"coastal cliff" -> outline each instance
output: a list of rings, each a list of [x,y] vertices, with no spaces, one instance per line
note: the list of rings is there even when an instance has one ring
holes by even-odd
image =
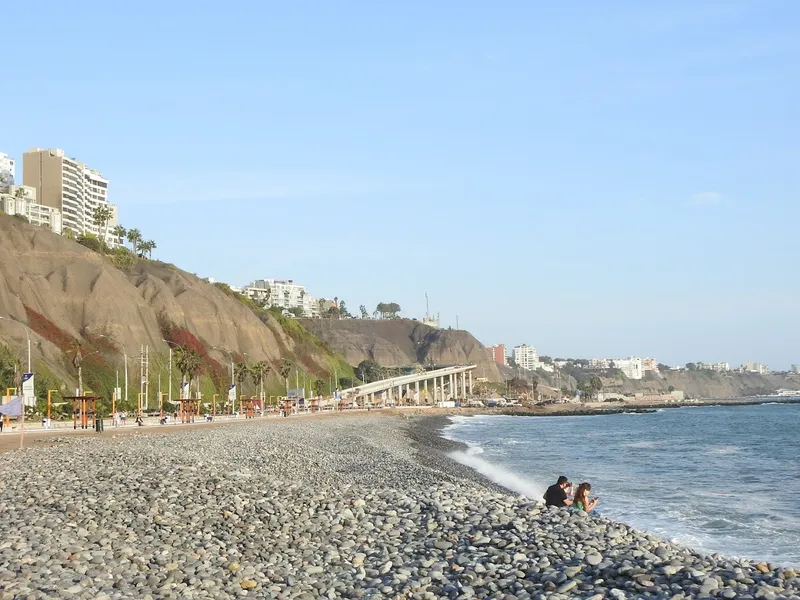
[[[708,371],[665,371],[656,373],[649,373],[641,380],[632,380],[621,377],[612,378],[606,377],[602,378],[604,392],[657,394],[667,392],[670,387],[684,392],[687,396],[695,398],[731,398],[774,394],[779,389],[800,389],[800,376],[793,374],[767,374],[730,372],[724,373]]]
[[[372,360],[385,367],[407,366],[416,364],[431,365],[477,364],[476,376],[498,382],[504,379],[495,362],[491,360],[486,348],[468,331],[460,330],[437,329],[414,320],[401,319],[374,320],[370,319],[300,319],[301,324],[331,346],[337,352],[343,355],[351,365],[356,365],[363,360]]]
[[[75,384],[75,371],[70,362],[72,346],[76,340],[84,346],[84,354],[96,352],[87,371],[106,371],[105,381],[89,382],[107,393],[108,371],[119,366],[124,351],[131,360],[143,343],[150,347],[151,373],[165,365],[168,350],[164,338],[196,349],[203,357],[205,374],[218,379],[213,391],[229,379],[230,352],[237,361],[264,362],[271,366],[270,388],[283,388],[283,379],[277,375],[282,359],[288,359],[310,378],[320,377],[327,381],[335,366],[341,373],[347,373],[349,366],[321,342],[298,325],[264,311],[259,313],[223,288],[209,283],[170,264],[141,259],[124,269],[118,268],[105,256],[66,238],[0,213],[0,317],[0,342],[10,346],[20,358],[25,354],[26,330],[12,321],[24,324],[30,334],[36,373],[48,372],[56,379]],[[173,369],[175,381],[180,377]]]

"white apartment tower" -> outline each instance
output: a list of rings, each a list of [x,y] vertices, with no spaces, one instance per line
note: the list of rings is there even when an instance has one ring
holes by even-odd
[[[25,185],[36,189],[36,196],[41,204],[61,210],[63,230],[69,229],[77,235],[91,233],[101,238],[104,232],[95,223],[93,217],[94,210],[99,206],[109,206],[112,210],[112,216],[106,227],[106,243],[113,246],[119,243],[110,233],[118,223],[116,207],[108,203],[108,181],[101,174],[75,159],[67,157],[62,149],[45,149],[35,148],[23,154],[23,180]]]
[[[4,153],[0,153],[0,187],[4,188],[15,183],[15,161],[8,155]]]
[[[513,359],[517,366],[524,369],[535,370],[539,365],[539,358],[535,348],[525,344],[524,344],[513,347]]]

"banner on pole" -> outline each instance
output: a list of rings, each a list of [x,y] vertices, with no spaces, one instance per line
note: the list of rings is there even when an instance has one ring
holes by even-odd
[[[10,401],[4,404],[0,405],[0,415],[13,416],[21,416],[22,414],[23,396],[13,396]]]
[[[232,383],[229,388],[228,399],[230,401],[235,401],[236,399],[236,386]]]
[[[22,394],[25,400],[24,401],[26,406],[31,406],[35,405],[34,377],[34,373],[24,373],[22,381]]]
[[[183,382],[181,385],[181,399],[184,400],[189,398],[189,382]]]

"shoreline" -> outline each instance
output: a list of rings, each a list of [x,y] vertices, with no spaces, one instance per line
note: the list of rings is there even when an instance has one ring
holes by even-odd
[[[699,553],[602,517],[542,506],[536,501],[510,493],[446,455],[465,446],[440,436],[449,416],[363,413],[347,418],[307,418],[241,421],[231,426],[186,428],[113,436],[63,436],[63,442],[5,455],[0,465],[0,503],[11,524],[0,545],[0,600],[22,597],[93,600],[269,597],[278,599],[363,598],[557,600],[575,597],[608,600],[639,598],[707,597],[800,598],[800,579],[793,569]]]

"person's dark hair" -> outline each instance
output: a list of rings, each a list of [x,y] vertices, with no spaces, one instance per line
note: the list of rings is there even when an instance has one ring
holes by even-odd
[[[568,482],[568,478],[567,477],[562,475],[562,476],[559,477],[557,481],[557,485],[561,485]]]
[[[573,506],[580,501],[583,506],[584,510],[588,507],[589,501],[588,494],[591,490],[591,485],[587,482],[582,482],[578,487],[574,495]]]

